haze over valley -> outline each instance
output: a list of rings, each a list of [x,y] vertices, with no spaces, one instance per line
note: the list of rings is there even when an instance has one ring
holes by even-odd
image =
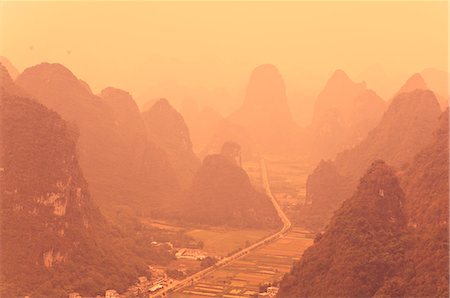
[[[0,297],[104,297],[108,298],[155,297],[448,297],[449,293],[449,199],[448,16],[447,2],[141,2],[2,3],[0,62],[0,149],[1,219]]]

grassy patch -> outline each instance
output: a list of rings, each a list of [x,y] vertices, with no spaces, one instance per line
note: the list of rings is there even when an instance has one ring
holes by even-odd
[[[252,244],[276,231],[270,230],[262,230],[250,229],[238,230],[216,229],[195,229],[187,232],[187,234],[197,240],[203,241],[204,245],[204,250],[213,255],[226,256],[227,254],[240,248],[244,248],[248,243]]]

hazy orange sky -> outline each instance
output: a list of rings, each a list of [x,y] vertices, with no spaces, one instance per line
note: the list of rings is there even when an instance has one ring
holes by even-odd
[[[365,79],[370,86],[387,98],[411,74],[428,67],[447,70],[448,40],[448,10],[446,2],[199,2],[77,2],[61,3],[1,2],[0,54],[9,58],[19,70],[44,61],[62,63],[71,69],[76,75],[89,83],[95,93],[107,86],[122,88],[130,92],[139,103],[157,97],[166,97],[177,105],[183,97],[191,97],[203,104],[209,104],[225,113],[229,112],[240,104],[249,75],[253,68],[262,63],[273,63],[279,68],[285,79],[290,103],[295,115],[302,115],[301,109],[308,104],[322,87],[330,74],[337,68],[344,69],[356,82]]]

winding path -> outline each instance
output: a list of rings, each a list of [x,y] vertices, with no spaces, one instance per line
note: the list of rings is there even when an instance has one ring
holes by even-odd
[[[274,197],[271,191],[268,176],[266,162],[264,158],[261,158],[260,165],[262,181],[263,187],[267,195],[271,200],[273,205],[276,210],[278,215],[282,221],[283,227],[277,232],[231,255],[220,260],[214,265],[189,276],[182,280],[175,282],[167,287],[164,288],[150,297],[154,298],[161,297],[166,297],[171,293],[182,289],[190,285],[209,274],[227,265],[236,260],[241,258],[249,253],[274,241],[279,238],[287,232],[288,232],[292,224]]]

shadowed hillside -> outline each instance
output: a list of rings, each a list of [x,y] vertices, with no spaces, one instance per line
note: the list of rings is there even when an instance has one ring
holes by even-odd
[[[309,176],[306,190],[307,201],[310,205],[303,206],[300,217],[303,223],[313,219],[309,224],[312,228],[321,229],[329,219],[334,211],[353,191],[356,187],[359,179],[366,169],[374,160],[381,159],[398,168],[411,161],[416,154],[433,138],[433,132],[437,126],[440,113],[439,105],[433,93],[427,90],[416,90],[409,93],[401,93],[394,99],[377,127],[370,132],[365,139],[353,148],[339,153],[329,168],[333,172],[320,171],[316,170]],[[327,184],[330,175],[335,175],[336,183]],[[332,189],[333,194],[329,196]]]
[[[269,197],[264,194],[254,189],[247,174],[240,166],[238,162],[240,151],[239,145],[231,143],[225,143],[221,154],[208,155],[204,160],[194,179],[193,184],[187,199],[186,211],[182,217],[191,222],[210,225],[236,227],[269,228],[277,227],[281,223]]]
[[[157,207],[154,203],[164,204],[167,199],[176,195],[177,185],[174,174],[163,151],[147,138],[142,120],[133,100],[128,94],[117,89],[106,89],[101,93],[102,98],[93,95],[87,84],[79,80],[66,68],[59,64],[53,64],[43,63],[25,70],[17,79],[17,84],[29,93],[41,103],[60,114],[64,120],[74,123],[78,127],[80,135],[78,147],[81,167],[92,190],[92,194],[95,201],[104,208],[109,208],[113,205],[126,203],[141,211],[149,211],[151,207]]]

